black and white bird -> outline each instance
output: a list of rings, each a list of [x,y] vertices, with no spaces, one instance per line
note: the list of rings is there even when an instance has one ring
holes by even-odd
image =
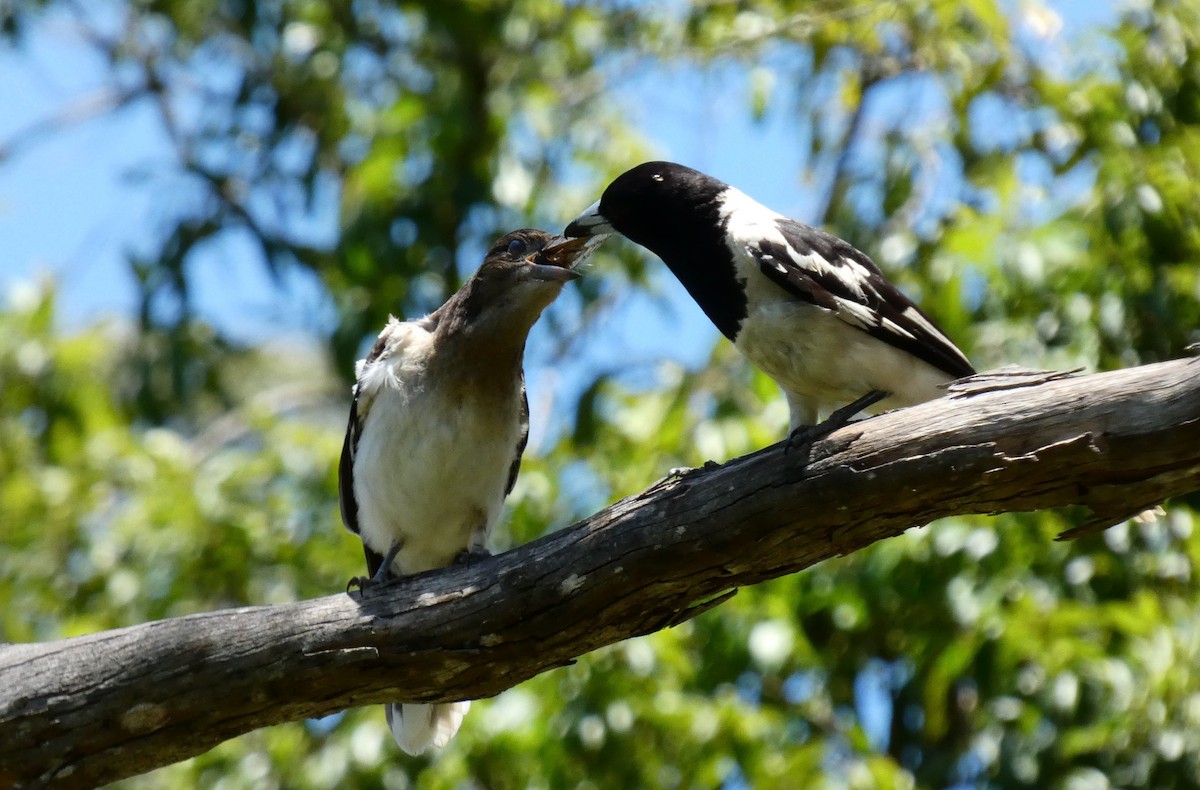
[[[717,327],[751,361],[781,385],[788,403],[793,437],[812,430],[819,413],[832,407],[840,407],[823,426],[831,430],[879,400],[884,408],[915,404],[945,395],[940,385],[975,372],[967,358],[908,297],[891,284],[868,256],[836,236],[776,213],[733,187],[703,173],[675,163],[657,161],[640,164],[613,180],[599,200],[568,225],[564,235],[577,238],[617,232],[659,256]],[[809,438],[829,432],[817,429]]]
[[[485,540],[501,515],[503,502],[515,483],[528,432],[528,409],[522,364],[527,335],[544,309],[556,298],[565,283],[579,276],[572,268],[590,248],[587,239],[557,240],[541,230],[523,229],[505,235],[491,247],[478,271],[444,305],[425,317],[409,321],[389,320],[366,358],[358,363],[349,421],[339,467],[339,496],[344,525],[362,538],[370,578],[357,580],[362,585],[442,567],[485,552]],[[387,705],[388,724],[401,749],[413,755],[444,746],[457,731],[471,703]]]

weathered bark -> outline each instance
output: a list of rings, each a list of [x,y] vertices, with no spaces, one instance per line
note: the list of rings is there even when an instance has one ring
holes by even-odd
[[[385,701],[443,701],[490,696],[599,647],[675,624],[698,614],[735,588],[790,573],[944,516],[1087,505],[1095,513],[1091,525],[1108,525],[1168,497],[1200,490],[1200,360],[1188,359],[1097,375],[1015,386],[1010,378],[987,378],[938,402],[894,412],[840,430],[808,452],[786,452],[778,445],[740,459],[668,478],[568,528],[493,559],[405,579],[361,594],[200,614],[50,643],[0,647],[0,785],[88,787],[186,758],[255,728]]]

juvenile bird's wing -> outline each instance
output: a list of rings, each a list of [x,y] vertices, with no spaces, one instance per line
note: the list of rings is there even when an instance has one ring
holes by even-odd
[[[358,414],[359,396],[359,387],[356,383],[354,398],[351,405],[349,420],[338,469],[339,491],[339,503],[343,522],[347,529],[356,534],[360,534],[357,516],[358,507],[354,489],[354,458],[362,431],[363,421]],[[374,577],[383,560],[383,556],[369,548],[364,540],[363,547],[368,569],[368,577]]]
[[[775,238],[763,238],[745,242],[745,249],[755,260],[764,276],[798,299],[832,311],[841,319],[877,338],[907,352],[954,377],[971,376],[975,371],[964,355],[909,298],[887,280],[869,257],[846,242],[823,231],[786,218],[780,218],[775,222],[783,242]]]
[[[369,410],[369,401],[363,392],[362,373],[382,355],[394,330],[396,324],[390,323],[377,338],[366,358],[358,363],[351,407],[338,470],[339,502],[343,523],[348,530],[356,534],[360,533],[357,515],[358,508],[354,488],[354,462],[358,445]]]
[[[354,456],[356,452],[362,426],[358,416],[358,388],[356,384],[349,414],[349,419],[339,463],[338,474],[339,504],[344,526],[355,535],[360,532],[357,520],[357,503],[354,492],[353,477]]]
[[[429,331],[436,319],[432,315],[418,321],[402,323],[393,318],[379,335],[367,356],[357,364],[356,379],[345,438],[338,468],[339,502],[342,519],[347,529],[356,534],[361,534],[358,522],[358,505],[354,488],[354,467],[358,445],[369,416],[375,393],[367,388],[364,383],[365,375],[375,363],[380,362],[396,349],[403,346],[408,333],[415,331]],[[383,560],[383,556],[369,548],[364,541],[364,551],[367,562],[369,576],[374,576]]]
[[[505,491],[505,498],[511,493],[519,473],[522,457],[528,441],[529,425],[529,408],[524,379],[523,369],[521,375],[521,407],[519,419],[519,436],[515,451],[515,455],[511,464]]]

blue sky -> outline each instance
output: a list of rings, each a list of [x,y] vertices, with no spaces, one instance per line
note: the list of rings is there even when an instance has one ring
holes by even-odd
[[[163,185],[155,170],[169,171],[173,155],[154,107],[134,104],[114,112],[92,112],[103,103],[103,62],[60,21],[39,25],[24,48],[0,51],[0,144],[20,141],[0,162],[0,288],[48,273],[56,281],[65,325],[76,328],[107,312],[128,313],[135,307],[135,291],[125,259],[128,252],[140,249],[153,230],[155,201]],[[761,123],[751,122],[746,111],[746,76],[740,69],[728,68],[707,72],[656,69],[622,81],[634,119],[643,106],[657,109],[641,122],[659,154],[706,169],[744,175],[743,186],[786,210],[801,206],[793,180],[770,179],[756,165],[765,150],[780,160],[777,172],[799,174],[799,160],[789,154],[789,133],[784,113],[774,113]],[[301,273],[289,273],[280,293],[256,259],[250,245],[231,238],[204,253],[192,269],[199,312],[240,339],[254,341],[285,330],[324,330],[331,315],[322,311],[315,327],[302,317],[313,311],[293,309],[297,303],[319,303],[320,286]],[[66,112],[81,120],[31,134],[27,131]],[[703,137],[692,134],[695,128],[707,129]]]
[[[0,156],[0,296],[19,284],[49,273],[58,286],[61,323],[68,329],[82,328],[101,314],[128,314],[135,308],[135,290],[125,258],[154,234],[155,202],[169,186],[158,174],[169,171],[173,155],[153,107],[135,105],[27,136],[26,131],[65,111],[88,117],[90,100],[95,102],[105,65],[72,31],[61,15],[49,15],[20,50],[0,48],[0,146],[19,139],[19,148]],[[790,108],[797,99],[777,85],[771,112],[756,122],[748,110],[749,68],[732,62],[708,68],[666,67],[648,62],[616,83],[631,120],[660,156],[692,165],[733,183],[776,210],[808,220],[823,197],[801,180],[806,163],[801,159]],[[285,272],[281,288],[272,282],[247,241],[227,235],[200,254],[189,267],[198,312],[235,339],[252,343],[282,333],[329,331],[333,317],[318,281],[305,272]],[[659,303],[639,296],[604,331],[603,342],[593,342],[593,365],[602,368],[629,359],[672,357],[692,365],[702,362],[718,336],[674,280],[658,267]],[[1118,3],[1073,0],[1050,4],[1060,15],[1066,40],[1114,19]],[[1024,14],[1031,4],[1018,3],[1013,11]],[[580,207],[564,207],[564,221]]]

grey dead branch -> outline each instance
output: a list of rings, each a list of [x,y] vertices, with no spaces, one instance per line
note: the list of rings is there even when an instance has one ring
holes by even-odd
[[[484,562],[408,578],[361,595],[335,594],[315,600],[210,612],[43,644],[0,647],[0,786],[88,788],[188,758],[246,731],[395,699],[426,702],[488,697],[600,647],[676,624],[718,604],[737,588],[781,576],[946,516],[1085,506],[1091,511],[1071,534],[1093,532],[1169,498],[1200,490],[1200,359],[1193,358],[1086,376],[1023,372],[1024,380],[992,373],[955,387],[946,399],[874,418],[838,431],[806,453],[787,453],[777,445],[739,459],[672,476],[576,524]]]

